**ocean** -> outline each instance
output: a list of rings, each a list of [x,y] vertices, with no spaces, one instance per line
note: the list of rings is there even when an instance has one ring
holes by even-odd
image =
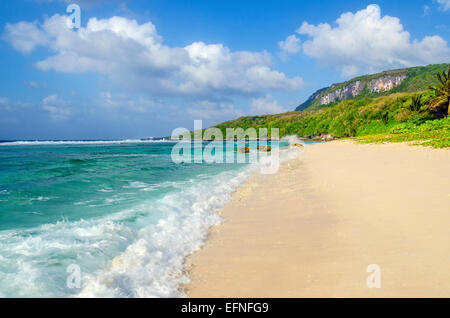
[[[229,201],[233,192],[248,176],[257,171],[257,164],[174,163],[171,158],[172,142],[127,141],[58,142],[0,142],[0,297],[183,297],[181,285],[189,280],[184,270],[184,258],[199,249],[204,243],[209,227],[222,221],[215,211]],[[282,157],[287,158],[299,154],[287,149],[288,142],[280,143]]]

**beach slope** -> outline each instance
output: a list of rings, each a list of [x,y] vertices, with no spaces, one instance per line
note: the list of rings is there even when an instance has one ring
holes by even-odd
[[[369,145],[357,144],[350,141],[337,141],[331,143],[308,145],[302,155],[281,167],[278,174],[269,176],[254,175],[235,194],[233,200],[220,211],[225,222],[213,228],[205,247],[188,259],[192,282],[185,287],[189,297],[450,297],[450,168],[450,151],[408,146],[404,144]],[[380,288],[368,288],[367,280],[371,274],[366,271],[380,268]]]

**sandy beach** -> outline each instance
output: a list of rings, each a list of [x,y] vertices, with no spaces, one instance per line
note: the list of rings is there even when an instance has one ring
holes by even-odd
[[[219,212],[224,219],[223,223],[211,229],[206,246],[188,259],[192,282],[185,287],[188,297],[450,297],[450,151],[398,144],[357,144],[350,141],[336,141],[328,143],[308,145],[301,156],[284,164],[276,175],[256,175],[247,180],[234,195],[234,199]],[[368,288],[366,281],[370,274],[365,269],[375,263],[381,270],[381,288]]]

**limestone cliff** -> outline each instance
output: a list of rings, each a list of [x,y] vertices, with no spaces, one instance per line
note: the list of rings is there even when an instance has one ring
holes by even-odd
[[[341,100],[354,98],[356,96],[360,93],[362,85],[360,80],[356,81],[346,85],[342,88],[338,88],[335,90],[325,95],[320,98],[320,104],[322,105],[326,105],[337,101],[341,101]]]
[[[320,90],[311,95],[307,101],[296,108],[297,111],[308,109],[318,109],[334,103],[349,99],[353,99],[367,97],[375,97],[379,95],[388,94],[395,92],[410,92],[426,90],[430,82],[435,81],[436,73],[443,70],[448,69],[449,64],[434,65],[387,71],[376,74],[361,76],[343,83],[335,84],[329,87]]]

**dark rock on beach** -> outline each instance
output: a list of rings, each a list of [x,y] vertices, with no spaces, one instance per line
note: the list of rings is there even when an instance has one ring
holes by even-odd
[[[244,153],[250,153],[250,149],[249,147],[245,147],[245,148],[236,149],[235,152]]]
[[[313,136],[301,137],[300,138],[304,140],[322,141],[330,141],[337,140],[338,138],[330,134],[326,134],[324,133],[322,134]]]
[[[264,152],[271,152],[272,148],[269,146],[265,145],[263,146],[259,146],[258,145],[257,150]]]

